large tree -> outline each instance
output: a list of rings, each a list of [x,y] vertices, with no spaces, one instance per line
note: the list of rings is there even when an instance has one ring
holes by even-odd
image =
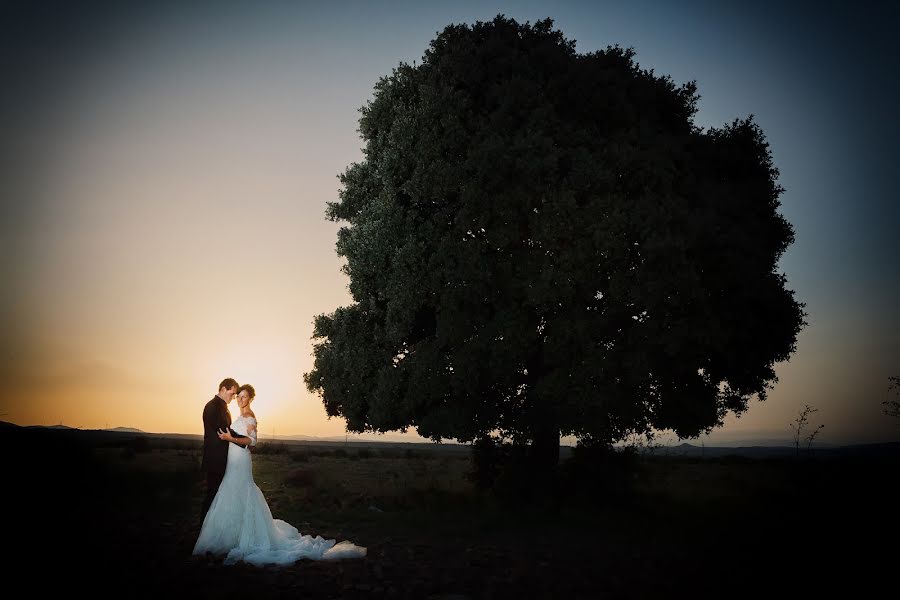
[[[630,434],[669,429],[688,438],[721,424],[727,412],[744,412],[752,396],[763,399],[776,378],[773,365],[791,356],[805,313],[777,269],[778,259],[793,240],[792,227],[778,212],[781,189],[764,134],[750,117],[707,131],[693,124],[698,97],[694,81],[677,87],[670,78],[639,68],[632,50],[615,47],[582,55],[548,20],[529,25],[499,16],[491,22],[449,26],[432,41],[420,64],[401,64],[376,84],[373,99],[361,109],[360,132],[365,141],[364,158],[341,174],[340,202],[329,203],[327,217],[349,223],[338,231],[337,253],[345,258],[354,304],[314,318],[314,369],[303,376],[309,390],[321,394],[328,415],[344,417],[351,432],[417,429],[423,437],[469,441],[492,436],[526,444],[555,466],[561,433],[592,443],[611,443]]]

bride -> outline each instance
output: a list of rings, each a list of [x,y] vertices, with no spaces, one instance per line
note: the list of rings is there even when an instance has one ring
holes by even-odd
[[[274,564],[285,565],[303,558],[316,560],[361,557],[366,555],[367,549],[347,541],[336,544],[334,539],[300,534],[297,528],[282,520],[273,518],[263,494],[253,480],[250,449],[230,443],[224,477],[220,486],[204,519],[200,534],[193,551],[194,555],[206,553],[227,554],[224,564],[231,564],[241,560],[256,565]],[[240,409],[240,416],[232,422],[232,429],[243,437],[233,437],[229,431],[219,432],[220,440],[256,446],[257,439],[257,421],[249,405],[255,397],[255,389],[246,383],[238,389],[237,403]]]

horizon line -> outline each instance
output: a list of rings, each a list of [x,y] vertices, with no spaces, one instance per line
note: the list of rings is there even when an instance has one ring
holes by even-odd
[[[460,442],[452,438],[447,438],[438,442],[414,434],[365,432],[366,433],[352,433],[318,436],[308,434],[270,435],[260,432],[259,439],[294,441],[304,441],[297,438],[306,438],[310,441],[320,441],[339,442],[342,436],[347,441],[356,441],[349,439],[367,436],[371,439],[363,441],[378,441],[380,437],[392,436],[396,438],[405,435],[412,435],[418,438],[409,440],[385,439],[384,443],[404,443],[469,445],[469,442]],[[760,433],[755,440],[751,438],[717,442],[708,446],[698,438],[686,438],[659,444],[650,443],[644,447],[665,448],[677,448],[683,446],[715,448],[751,448],[755,447],[776,448],[783,447],[794,448],[796,443],[789,439],[759,439],[767,437],[765,433]],[[24,425],[10,421],[0,420],[0,422],[20,427],[41,428],[49,429],[62,428],[87,432],[92,431],[114,432],[122,429],[144,434],[153,435],[203,436],[203,432],[183,432],[167,431],[163,432],[147,431],[136,427],[124,426],[101,428],[90,428],[66,425],[62,422],[50,425],[44,424],[36,424]],[[900,444],[900,440],[883,440],[876,441],[849,441],[840,443],[814,442],[813,447],[828,447],[837,448],[853,446]],[[560,447],[574,447],[574,445],[560,443]],[[614,446],[628,445],[620,441],[613,444]],[[774,444],[760,444],[755,442],[777,442]]]

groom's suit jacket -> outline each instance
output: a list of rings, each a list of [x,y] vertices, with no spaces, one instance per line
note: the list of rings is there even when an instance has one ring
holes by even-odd
[[[201,469],[206,472],[215,472],[224,473],[226,467],[229,442],[219,439],[218,430],[230,430],[233,436],[240,436],[231,429],[231,416],[227,408],[227,402],[216,394],[205,406],[203,412],[204,434],[204,442]],[[235,444],[243,447],[241,444]]]

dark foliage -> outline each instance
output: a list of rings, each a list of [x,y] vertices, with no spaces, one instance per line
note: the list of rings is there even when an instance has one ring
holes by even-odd
[[[721,424],[727,413],[743,413],[752,397],[763,399],[776,378],[774,364],[789,359],[804,321],[804,309],[775,267],[794,237],[792,227],[778,212],[781,189],[764,134],[749,116],[718,129],[701,130],[692,123],[699,97],[693,81],[677,87],[670,78],[639,68],[632,50],[613,47],[583,55],[547,20],[530,25],[499,17],[490,22],[449,26],[434,39],[419,65],[402,64],[377,83],[373,100],[361,109],[360,132],[365,142],[365,159],[343,172],[340,201],[329,205],[328,218],[349,223],[338,231],[337,253],[345,258],[354,304],[314,318],[315,365],[304,377],[308,389],[321,395],[328,415],[343,417],[352,432],[417,429],[422,436],[472,441],[498,434],[502,440],[533,447],[530,458],[541,467],[557,465],[560,434],[573,435],[591,447],[664,428],[690,438]]]

